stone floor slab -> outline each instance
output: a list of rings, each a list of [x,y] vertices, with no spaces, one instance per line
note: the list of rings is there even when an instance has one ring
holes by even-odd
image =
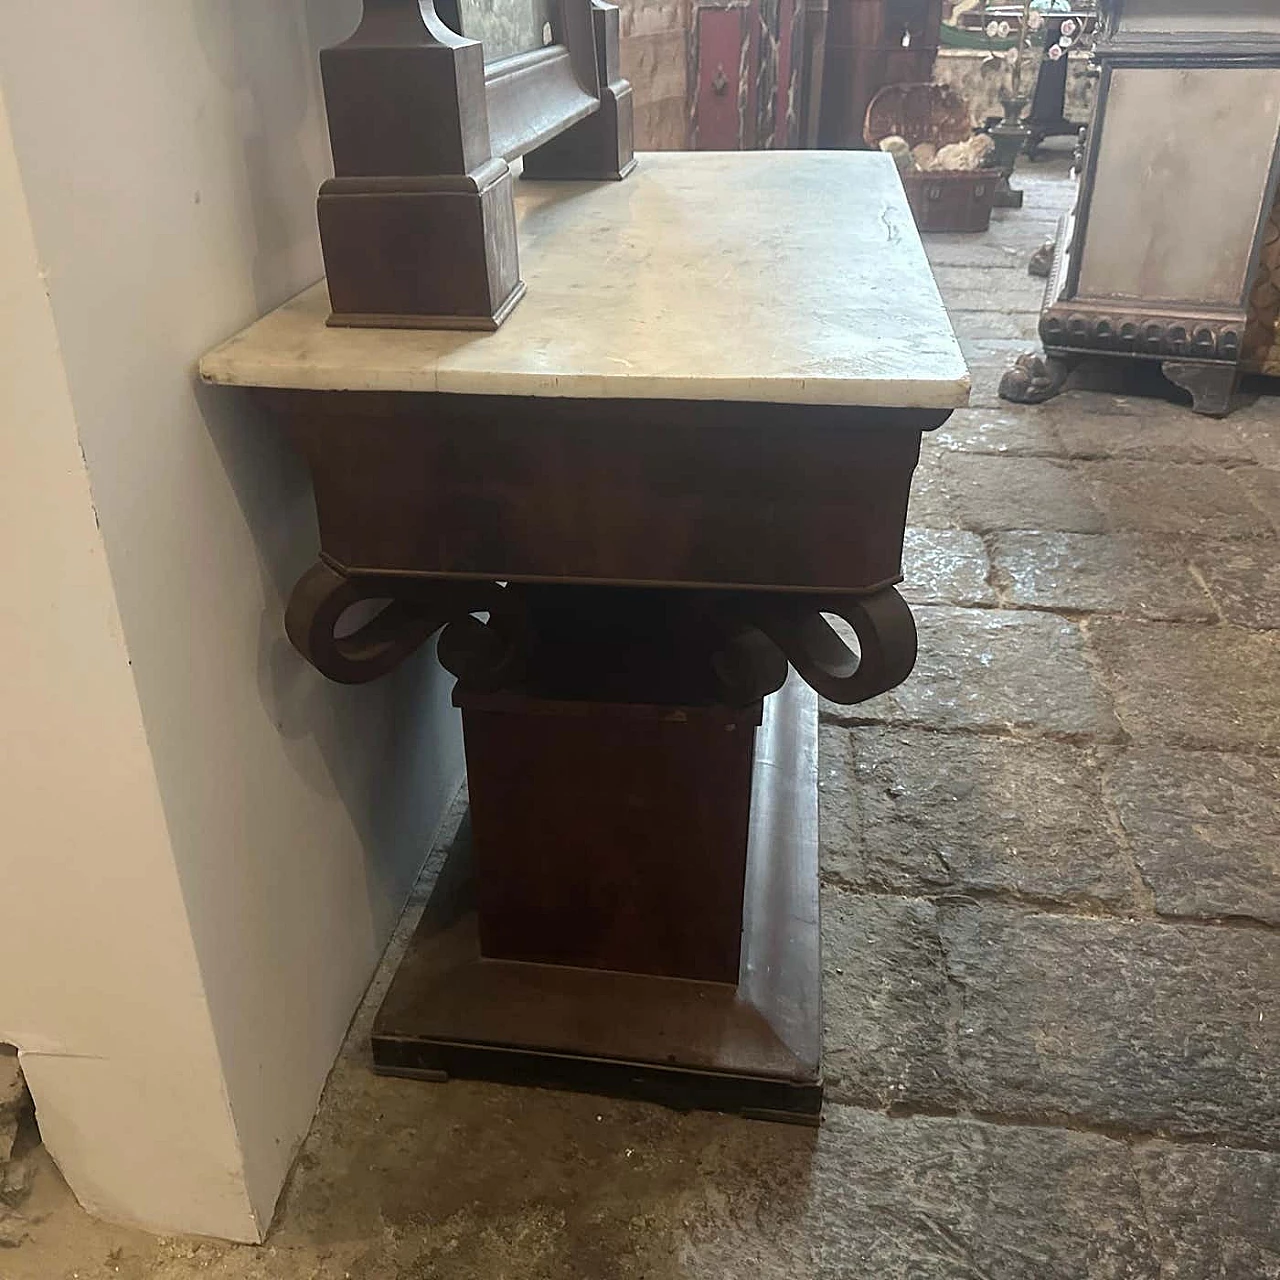
[[[1044,296],[1044,279],[1031,276],[1026,270],[1026,262],[1022,264],[1023,269],[1016,277],[994,276],[984,265],[970,263],[948,264],[934,263],[930,260],[939,289],[945,300],[950,292],[977,291],[997,300],[1010,300],[1024,297],[1034,301],[1037,310]]]
[[[851,894],[826,886],[822,896],[824,1042],[823,1065],[829,1099],[878,1107],[921,1099],[949,1107],[958,1100],[957,1082],[947,1053],[949,993],[938,936],[936,910],[930,901]]]
[[[931,441],[947,450],[985,454],[1058,457],[1063,455],[1063,447],[1046,416],[1006,409],[981,408],[957,410],[945,425],[932,434]]]
[[[903,556],[903,582],[899,590],[909,602],[919,604],[994,605],[997,597],[988,582],[990,566],[982,539],[976,534],[959,530],[919,528],[906,529]]]
[[[283,1269],[282,1254],[308,1261],[327,1254],[346,1269],[319,1275],[365,1280],[496,1280],[554,1280],[614,1276],[629,1280],[738,1273],[776,1280],[814,1273],[810,1184],[816,1137],[813,1132],[752,1125],[727,1117],[676,1114],[653,1107],[591,1097],[457,1082],[433,1089],[415,1081],[392,1087],[348,1069],[332,1089],[340,1111],[313,1136],[291,1188],[289,1216],[272,1240],[278,1269],[263,1276],[312,1277],[316,1271]]]
[[[922,725],[936,728],[986,731],[1024,729],[1063,735],[1115,738],[1120,730],[1109,699],[1086,653],[1079,626],[1055,615],[1035,612],[963,609],[925,606],[914,608],[919,636],[919,655],[914,673],[902,686],[873,700],[849,708],[821,700],[822,715],[835,721]]]
[[[1187,565],[1187,553],[1179,540],[1161,535],[1135,534],[1088,534],[1018,531],[991,534],[991,551],[997,584],[1008,602],[1041,609],[1125,614],[1150,619],[1203,622],[1217,619],[1214,605]]]
[[[1273,541],[1248,540],[1236,542],[1218,542],[1194,540],[1188,544],[1188,558],[1203,581],[1222,618],[1229,623],[1248,628],[1262,630],[1280,630],[1280,543]]]
[[[1029,350],[1037,345],[1038,313],[1018,311],[1006,313],[987,311],[965,311],[952,308],[948,312],[954,331],[962,340],[985,339],[1019,340]]]
[[[991,232],[987,235],[975,235],[971,233],[928,233],[922,237],[927,255],[932,263],[935,254],[967,248],[974,257],[966,259],[961,255],[955,265],[969,265],[984,266],[989,264],[981,256],[982,246],[989,245],[1010,251],[1017,256],[1021,270],[1025,272],[1031,253],[1041,247],[1045,240],[1053,234],[1055,225],[1050,219],[1054,216],[1046,211],[1045,218],[1029,219],[1018,215],[1027,211],[1016,211],[1013,217],[1001,217],[998,210],[993,213]],[[1044,281],[1040,278],[1039,282],[1043,288]],[[1057,214],[1061,216],[1061,203]]]
[[[1060,416],[1055,424],[1069,457],[1098,459],[1137,459],[1161,462],[1189,462],[1252,463],[1253,455],[1247,444],[1220,421],[1189,412],[1170,412],[1168,406],[1156,401],[1146,401],[1146,411],[1127,415],[1101,415],[1082,413]]]
[[[1154,747],[1133,749],[1115,761],[1107,771],[1106,786],[1130,842],[1136,862],[1160,912],[1177,917],[1245,917],[1280,926],[1280,762],[1274,759]]]
[[[1100,618],[1089,623],[1089,640],[1108,675],[1119,717],[1126,730],[1142,743],[1161,739],[1168,744],[1245,751],[1280,749],[1280,634],[1251,632],[1229,626],[1189,626]]]
[[[1150,1142],[1137,1145],[1133,1157],[1154,1249],[1161,1265],[1160,1280],[1273,1280],[1280,1275],[1280,1160],[1272,1153]]]
[[[1241,473],[1210,466],[1149,462],[1100,461],[1079,464],[1079,478],[1091,493],[1110,530],[1133,530],[1157,533],[1195,535],[1223,538],[1243,538],[1271,532],[1271,526],[1237,477]]]
[[[931,266],[935,271],[946,267],[1026,270],[1029,252],[1019,245],[996,243],[985,237],[975,240],[974,236],[964,233],[932,233],[924,237],[924,247]]]
[[[1045,1118],[1269,1148],[1280,1144],[1280,936],[1257,930],[1117,921],[1032,913],[994,906],[956,906],[940,911],[939,926],[950,980],[959,993],[957,1040],[960,1075],[972,1109],[1008,1117]]]
[[[1244,442],[1253,457],[1258,463],[1271,468],[1280,468],[1280,396],[1269,394],[1247,399],[1244,404],[1238,401],[1226,423]],[[1268,387],[1274,387],[1274,382],[1268,382]]]
[[[322,1121],[304,1149],[281,1223],[264,1247],[149,1235],[86,1218],[50,1168],[41,1168],[41,1211],[28,1246],[5,1251],[5,1280],[509,1280],[1274,1280],[1277,1245],[1275,1156],[1146,1140],[1135,1145],[1070,1130],[925,1116],[894,1118],[863,1108],[831,1104],[818,1131],[550,1094],[451,1083],[445,1091],[369,1077],[341,1066],[330,1091],[344,1107],[345,1126]]]
[[[1268,521],[1273,529],[1280,530],[1280,470],[1258,467],[1241,470],[1233,474]]]
[[[1055,1129],[999,1127],[962,1119],[920,1117],[898,1121],[854,1108],[836,1107],[829,1110],[815,1167],[815,1198],[822,1221],[821,1280],[1162,1280],[1143,1208],[1141,1189],[1125,1144]]]
[[[1158,415],[1167,409],[1164,403],[1114,390],[1093,390],[1087,385],[1079,385],[1081,379],[1073,378],[1066,391],[1059,396],[1041,405],[1026,407],[1026,411],[1055,424],[1084,416],[1100,416],[1104,417]]]
[[[995,276],[984,268],[938,267],[934,274],[945,305],[952,311],[988,311],[1002,314],[1019,313],[1037,316],[1044,298],[1043,281],[1020,273],[1000,273]]]
[[[864,726],[852,729],[824,725],[821,738],[820,799],[823,868],[828,877],[854,889],[919,896],[958,892],[990,894],[1092,907],[1101,902],[1120,909],[1133,904],[1136,879],[1103,800],[1101,759],[1094,750],[1049,741]]]
[[[941,465],[943,452],[931,434],[922,441],[920,457],[912,477],[907,517],[909,526],[945,529],[957,527],[958,521],[954,502],[946,485]]]
[[[956,452],[947,454],[941,464],[945,484],[953,499],[955,510],[964,527],[980,532],[1014,529],[1055,530],[1078,532],[1100,532],[1106,526],[1092,491],[1071,464],[1042,458],[1020,457],[998,457]]]

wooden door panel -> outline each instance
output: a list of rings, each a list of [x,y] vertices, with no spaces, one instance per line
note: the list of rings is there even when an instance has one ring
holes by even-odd
[[[699,5],[695,17],[695,97],[693,117],[694,148],[702,150],[741,150],[752,142],[744,135],[744,127],[749,118],[749,74],[753,61],[751,54],[753,5],[719,6]]]

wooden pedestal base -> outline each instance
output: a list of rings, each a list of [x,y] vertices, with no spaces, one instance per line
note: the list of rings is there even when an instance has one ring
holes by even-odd
[[[755,746],[739,981],[730,983],[489,958],[481,954],[468,838],[460,837],[377,1018],[372,1039],[375,1069],[381,1073],[440,1080],[460,1076],[638,1097],[679,1107],[722,1110],[816,1125],[823,1097],[819,1071],[821,1026],[817,853],[817,696],[793,674],[781,690],[767,699]],[[678,845],[682,831],[659,834]]]

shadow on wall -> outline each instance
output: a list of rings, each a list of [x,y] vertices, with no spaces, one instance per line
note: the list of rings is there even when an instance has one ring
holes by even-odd
[[[294,582],[313,561],[319,545],[309,474],[280,429],[255,406],[248,394],[196,385],[195,398],[256,546],[262,589],[257,675],[262,704],[278,729],[293,769],[322,798],[336,789],[360,836],[372,905],[396,902],[403,896],[403,858],[377,856],[406,849],[428,850],[432,806],[420,803],[420,767],[445,737],[440,719],[458,716],[447,702],[449,680],[436,668],[432,644],[376,689],[331,685],[292,649],[283,631],[284,607]],[[300,189],[314,198],[316,169],[299,151],[279,146],[279,139],[304,136],[312,103],[323,102],[315,50],[346,38],[359,22],[360,0],[310,0],[305,14],[253,0],[224,0],[218,11],[197,9],[201,42],[209,64],[236,100],[253,227],[245,239],[254,244],[253,292],[261,314],[290,296],[298,280],[297,209]],[[302,248],[317,258],[318,234]],[[375,918],[374,929],[383,932],[392,922]],[[281,72],[280,51],[294,64]],[[324,174],[330,172],[324,129]],[[265,36],[263,23],[277,28]]]
[[[257,681],[263,707],[272,718],[295,773],[321,798],[337,792],[361,839],[371,904],[398,903],[406,887],[396,858],[378,857],[390,851],[416,849],[425,857],[433,834],[430,809],[417,802],[424,779],[418,776],[439,744],[442,717],[459,715],[448,703],[450,678],[436,665],[433,642],[375,687],[335,685],[319,674],[293,648],[283,629],[285,605],[294,582],[314,561],[319,545],[309,473],[278,425],[254,404],[248,392],[196,384],[196,399],[257,549],[262,601],[258,639]],[[382,933],[394,920],[374,919],[374,929]]]
[[[296,277],[297,255],[293,221],[286,210],[296,209],[299,191],[313,191],[316,171],[298,149],[278,146],[280,137],[303,138],[312,102],[323,102],[316,50],[343,38],[356,28],[361,0],[309,0],[305,18],[293,6],[265,5],[259,0],[224,0],[217,6],[198,6],[194,15],[207,64],[235,98],[243,147],[247,194],[255,225],[247,239],[256,246],[253,284],[260,313],[282,303]],[[323,161],[326,175],[331,172],[327,150]],[[292,66],[280,67],[281,50]]]
[[[217,1096],[217,1069],[235,1128],[219,1112],[193,1116],[190,1134],[168,1124],[185,1093],[156,1094],[155,1121],[122,1150],[113,1112],[91,1105],[83,1091],[50,1096],[87,1197],[112,1203],[120,1216],[245,1236],[266,1220],[354,1007],[411,886],[462,760],[455,716],[428,654],[376,688],[344,689],[324,684],[283,639],[283,598],[318,548],[308,476],[285,439],[238,395],[193,385],[199,355],[322,274],[314,196],[329,167],[312,36],[345,35],[359,0],[116,0],[111,4],[9,6],[0,64],[13,144],[115,601],[128,658],[155,782],[139,768],[128,773],[125,804],[160,805],[186,919],[169,882],[163,831],[100,874],[124,883],[144,867],[164,870],[160,951],[200,970],[160,975],[86,1026],[84,1041],[104,1044],[141,1081],[166,1067],[150,1054],[150,1000],[173,1001],[212,1042],[174,1042],[175,1060],[191,1066],[191,1097]],[[76,988],[47,1015],[53,1029],[86,998]],[[66,960],[94,973],[93,935]],[[120,736],[138,734],[133,704],[120,701]],[[133,899],[144,912],[151,902],[141,878]],[[66,855],[93,860],[100,850],[76,845]],[[236,1161],[257,1223],[245,1211]],[[135,963],[126,938],[121,963]]]

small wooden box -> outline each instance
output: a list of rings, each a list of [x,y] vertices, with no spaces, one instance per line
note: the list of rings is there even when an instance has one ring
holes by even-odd
[[[912,148],[927,142],[938,148],[963,141],[972,134],[969,106],[948,86],[922,83],[888,85],[871,100],[865,119],[864,138],[868,146],[876,149],[882,139],[894,135],[903,137]],[[919,232],[982,232],[988,229],[1000,173],[996,169],[981,169],[965,171],[907,172],[899,173]]]
[[[919,232],[983,232],[989,228],[994,196],[999,180],[998,172],[987,168],[974,171],[953,171],[906,173],[900,174]]]

